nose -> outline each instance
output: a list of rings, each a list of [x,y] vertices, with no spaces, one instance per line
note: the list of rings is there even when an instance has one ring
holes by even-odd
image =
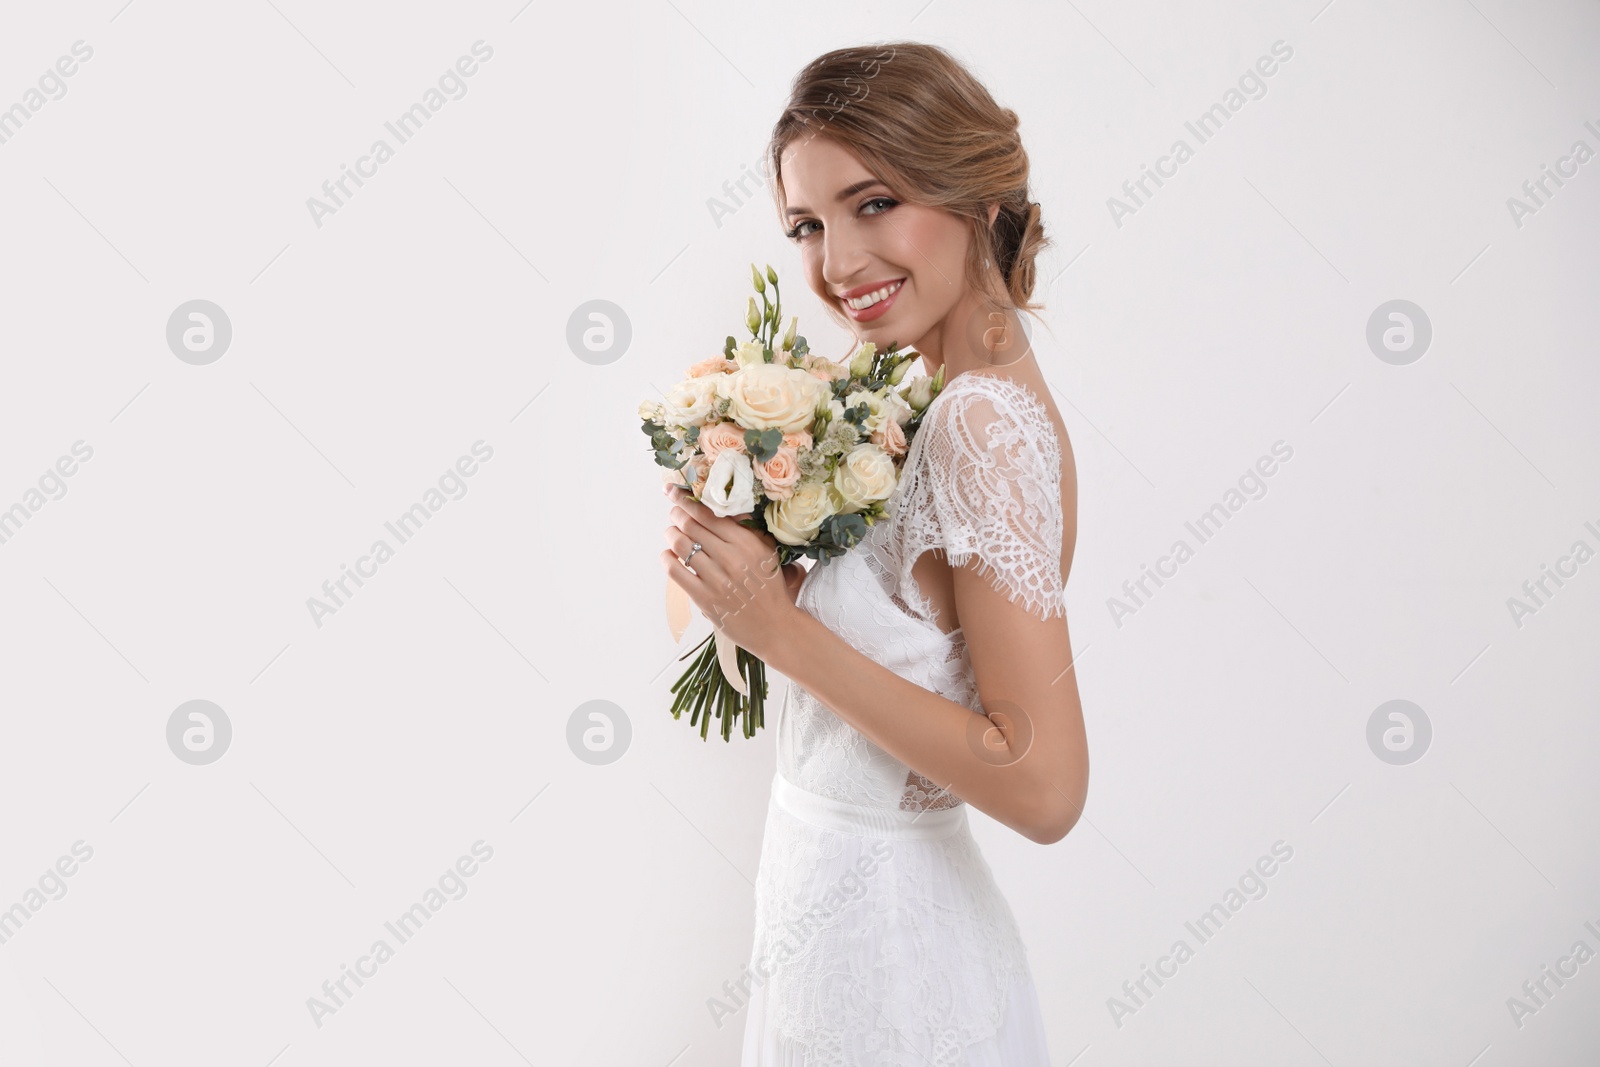
[[[866,280],[865,270],[870,265],[870,257],[861,239],[851,234],[847,226],[843,231],[836,227],[823,232],[823,260],[822,275],[830,290],[830,295],[836,295],[838,291]]]

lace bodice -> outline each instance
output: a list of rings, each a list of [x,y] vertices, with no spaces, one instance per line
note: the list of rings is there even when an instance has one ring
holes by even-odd
[[[927,549],[942,549],[952,567],[977,557],[980,571],[1009,596],[1042,617],[1063,614],[1061,456],[1055,428],[1043,403],[1021,382],[987,373],[967,372],[952,378],[933,400],[913,441],[888,514],[852,552],[812,567],[800,591],[798,604],[860,651],[909,680],[975,710],[982,710],[961,628],[945,633],[911,574],[916,559]],[[807,791],[853,803],[913,810],[945,808],[962,803],[849,727],[802,687],[791,685],[780,714],[778,753],[780,774]]]

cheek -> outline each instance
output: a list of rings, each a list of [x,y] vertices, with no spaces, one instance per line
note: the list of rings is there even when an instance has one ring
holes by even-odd
[[[918,289],[931,292],[929,279],[940,282],[939,289],[947,287],[942,279],[960,277],[964,258],[965,244],[964,229],[932,211],[918,211],[897,222],[896,237],[900,245],[899,259],[922,284]]]
[[[815,294],[826,301],[831,301],[830,289],[823,276],[823,263],[821,255],[812,244],[804,247],[801,254],[801,263],[804,276],[809,287]]]

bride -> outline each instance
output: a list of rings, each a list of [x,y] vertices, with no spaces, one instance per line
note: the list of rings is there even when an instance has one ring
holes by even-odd
[[[1017,924],[968,828],[968,804],[1040,845],[1058,842],[1074,827],[1087,795],[1088,753],[1062,593],[1076,536],[1076,478],[1066,429],[1016,316],[1032,308],[1036,255],[1045,242],[1014,111],[1002,108],[952,56],[934,45],[899,43],[827,52],[799,73],[769,146],[773,191],[813,293],[861,341],[915,347],[930,374],[943,366],[945,381],[912,441],[890,511],[851,552],[806,571],[796,563],[778,573],[774,541],[674,490],[662,566],[724,633],[791,681],[777,724],[777,762],[760,861],[742,1062],[746,1067],[867,1065],[1049,1067],[1041,1010]]]

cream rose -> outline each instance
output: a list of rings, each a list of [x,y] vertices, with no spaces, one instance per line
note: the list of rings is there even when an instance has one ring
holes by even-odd
[[[800,475],[798,456],[795,449],[786,446],[779,448],[773,456],[764,462],[754,462],[754,468],[769,499],[782,500],[792,495],[794,487],[799,481]]]
[[[720,452],[711,463],[700,499],[718,517],[727,517],[752,512],[755,506],[754,475],[749,457],[738,450],[727,448]]]
[[[839,510],[837,495],[828,481],[801,481],[787,499],[768,503],[764,511],[768,530],[780,543],[797,546],[804,545],[815,538],[823,521]]]
[[[726,375],[712,375],[685,379],[669,389],[662,405],[664,426],[685,427],[702,424],[711,415],[712,407],[717,398],[717,385]]]
[[[764,365],[766,361],[763,346],[760,342],[751,340],[741,343],[737,348],[735,354],[735,360],[739,366]]]
[[[869,436],[879,432],[884,424],[890,417],[890,411],[883,397],[875,393],[860,389],[854,389],[847,393],[842,403],[835,401],[841,413],[843,409],[866,404],[869,413],[862,424],[862,433]]]
[[[816,411],[826,392],[826,386],[806,372],[781,365],[764,363],[744,367],[734,374],[717,379],[721,392],[729,401],[728,416],[744,426],[759,429],[777,429],[784,433],[809,431],[816,416]]]
[[[843,457],[834,473],[833,485],[843,503],[842,512],[858,512],[879,501],[887,499],[893,492],[898,481],[892,458],[879,445],[868,443],[857,446]]]

